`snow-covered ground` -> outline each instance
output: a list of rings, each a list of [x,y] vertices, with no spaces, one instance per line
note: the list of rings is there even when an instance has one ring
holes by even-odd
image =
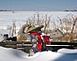
[[[0,25],[2,25],[5,27],[5,25],[8,26],[6,25],[11,25],[13,21],[16,21],[17,26],[18,25],[22,25],[24,22],[25,24],[25,22],[28,18],[32,18],[34,15],[37,16],[38,12],[40,16],[41,19],[43,15],[45,18],[46,13],[48,17],[49,15],[51,17],[51,21],[52,20],[58,19],[57,16],[63,18],[65,16],[77,15],[77,12],[71,12],[57,11],[43,11],[45,12],[41,11],[7,11],[5,12],[0,12]],[[34,17],[36,18],[38,17]],[[0,26],[0,27],[1,27],[2,26]]]
[[[28,56],[28,54],[23,52],[22,51],[10,48],[8,48],[0,47],[0,61],[77,61],[77,49],[71,50],[73,49],[61,49],[57,51],[59,52],[55,52],[49,51],[39,52],[35,54],[32,56]],[[69,52],[69,53],[68,54],[68,52]]]
[[[49,51],[39,52],[35,54],[32,56],[28,56],[28,54],[19,50],[14,49],[10,48],[8,48],[0,47],[0,61],[77,61],[77,49],[72,49],[74,50],[68,49],[60,49],[56,52]],[[16,25],[18,29],[25,23],[27,19],[33,17],[34,15],[37,16],[38,12],[40,16],[41,14],[41,17],[46,15],[44,14],[46,14],[51,17],[51,21],[58,19],[57,16],[61,18],[68,16],[73,16],[71,15],[77,16],[77,12],[58,12],[60,11],[56,12],[57,11],[51,12],[47,12],[43,11],[45,12],[31,11],[9,11],[11,12],[7,11],[9,12],[0,12],[0,34],[4,33],[2,34],[9,33],[9,31],[7,31],[7,28],[10,26],[12,26],[12,22],[15,21],[16,23]],[[0,40],[1,40],[4,38],[0,36]]]
[[[77,16],[77,12],[72,12],[58,11],[1,11],[0,14],[0,27],[1,31],[3,28],[5,30],[11,26],[12,26],[13,21],[17,22],[16,23],[16,26],[17,32],[19,28],[25,23],[26,23],[26,19],[27,21],[30,17],[32,19],[34,16],[35,14],[35,18],[37,21],[37,14],[39,13],[40,18],[44,19],[43,18],[45,19],[45,15],[47,14],[48,18],[49,16],[51,21],[55,21],[55,24],[56,22],[58,26],[59,24],[59,18],[58,17],[62,18],[65,17]],[[52,27],[51,23],[53,22],[50,22],[50,26],[52,29],[51,25]],[[0,33],[1,33],[1,32],[0,31]]]

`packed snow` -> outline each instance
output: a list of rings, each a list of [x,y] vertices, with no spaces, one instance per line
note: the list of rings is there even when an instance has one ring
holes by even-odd
[[[0,61],[40,61],[38,60],[43,61],[77,61],[77,49],[71,50],[73,49],[61,49],[57,51],[59,52],[46,51],[42,52],[38,52],[36,53],[32,56],[28,56],[28,54],[22,51],[10,48],[8,48],[0,47]],[[68,54],[68,52],[69,52],[69,53]],[[65,55],[65,53],[66,53],[66,54]]]
[[[77,49],[71,49],[61,48],[63,49],[59,49],[58,52],[63,53],[77,53]]]

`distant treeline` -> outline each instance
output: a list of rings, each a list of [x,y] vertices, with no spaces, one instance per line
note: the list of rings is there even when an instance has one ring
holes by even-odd
[[[61,11],[72,12],[76,12],[77,10],[76,8],[75,10],[73,9],[71,10],[69,9],[65,10],[59,10]],[[27,11],[25,10],[0,10],[1,11]],[[36,10],[31,10],[34,11]],[[38,11],[38,10],[37,9],[37,11]],[[45,10],[44,9],[44,11],[45,11]],[[49,9],[49,11],[50,11],[50,10]],[[51,11],[52,11],[52,10],[51,9]],[[56,9],[56,11],[57,11],[57,10]]]
[[[1,11],[14,11],[12,10],[0,10]]]
[[[70,12],[76,12],[77,10],[63,10],[68,12],[72,11]]]

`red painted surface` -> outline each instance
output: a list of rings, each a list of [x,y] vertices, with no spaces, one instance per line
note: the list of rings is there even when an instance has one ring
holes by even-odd
[[[43,42],[47,44],[51,44],[50,43],[49,39],[50,41],[50,36],[44,35],[46,36],[40,36],[43,34],[36,32],[33,32],[29,33],[35,36],[37,36],[38,39],[37,44],[37,49],[38,51],[42,51],[42,48]],[[43,41],[42,39],[43,37]]]

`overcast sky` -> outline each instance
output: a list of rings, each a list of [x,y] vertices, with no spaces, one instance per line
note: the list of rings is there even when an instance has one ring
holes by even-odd
[[[18,10],[60,10],[73,9],[77,9],[77,0],[0,0],[0,9],[5,9]]]

